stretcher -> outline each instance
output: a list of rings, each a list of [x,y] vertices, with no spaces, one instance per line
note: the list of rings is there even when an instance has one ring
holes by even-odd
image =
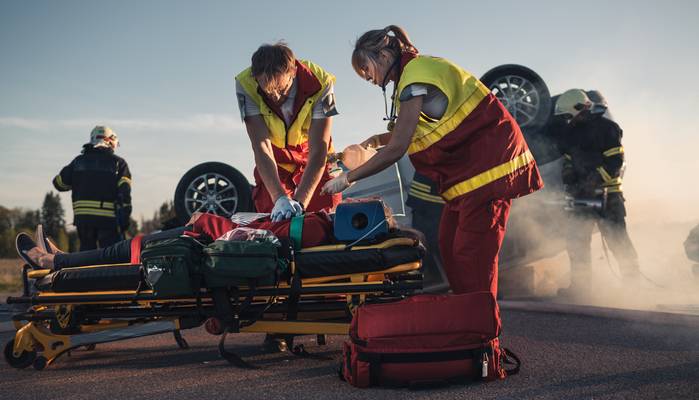
[[[354,309],[364,303],[396,301],[422,289],[420,267],[425,247],[412,235],[399,233],[377,243],[348,245],[338,244],[306,248],[290,254],[288,275],[272,286],[254,287],[200,288],[194,297],[158,297],[147,287],[142,266],[137,264],[119,264],[66,268],[60,271],[23,269],[25,288],[23,296],[8,298],[7,304],[27,304],[28,310],[12,316],[17,332],[4,348],[5,359],[12,367],[43,369],[63,354],[77,347],[171,332],[180,348],[187,348],[187,343],[180,331],[205,325],[207,332],[220,336],[219,349],[220,355],[234,365],[246,367],[247,363],[224,346],[227,334],[241,332],[257,332],[285,335],[289,348],[299,355],[306,353],[302,347],[293,346],[293,335],[318,335],[318,344],[323,344],[325,334],[347,334]]]

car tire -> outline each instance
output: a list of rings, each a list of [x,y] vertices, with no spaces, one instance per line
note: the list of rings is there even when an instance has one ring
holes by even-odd
[[[194,167],[187,171],[180,180],[175,191],[174,201],[177,218],[182,225],[186,223],[195,211],[207,212],[226,217],[230,217],[234,212],[248,212],[253,210],[252,192],[251,187],[246,178],[236,169],[224,163],[218,162],[205,162]]]
[[[550,93],[544,81],[537,73],[526,67],[515,64],[506,64],[494,68],[485,73],[481,78],[481,82],[485,84],[502,103],[515,118],[523,131],[537,131],[546,125],[551,115],[552,105]]]

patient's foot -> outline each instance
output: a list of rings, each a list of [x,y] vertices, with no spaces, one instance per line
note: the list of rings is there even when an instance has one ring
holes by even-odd
[[[46,241],[47,245],[48,244],[50,249],[49,253],[56,254],[61,254],[66,252],[61,250],[51,241],[52,240],[47,238]]]
[[[49,269],[53,269],[54,265],[54,259],[55,255],[44,251],[38,247],[35,247],[26,252],[27,255],[34,263],[43,268]]]

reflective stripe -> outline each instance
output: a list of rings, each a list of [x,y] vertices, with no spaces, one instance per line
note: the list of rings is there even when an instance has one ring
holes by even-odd
[[[604,182],[604,186],[608,186],[619,185],[623,182],[622,181],[621,177],[617,177],[613,178],[606,170],[604,167],[600,166],[601,167],[597,167],[597,171],[601,176]]]
[[[443,193],[442,197],[448,201],[475,190],[516,171],[516,170],[526,166],[535,160],[528,149],[526,152],[509,161],[488,170],[453,186]]]
[[[119,186],[123,184],[128,184],[130,187],[132,182],[131,178],[124,176],[118,181],[117,186]]]
[[[416,190],[412,187],[409,191],[409,194],[417,198],[430,202],[444,204],[445,202],[443,198],[442,197],[429,194]]]
[[[60,174],[55,177],[55,182],[58,187],[64,190],[70,190],[71,188],[71,186],[70,185],[66,185],[62,180],[62,178]]]
[[[622,192],[622,186],[620,185],[615,185],[615,186],[607,188],[607,193],[615,193]]]
[[[564,152],[563,157],[567,160],[572,160],[572,158],[569,154],[565,154]]]
[[[481,84],[475,86],[474,92],[461,104],[452,117],[448,118],[433,130],[421,135],[420,128],[416,131],[408,150],[408,154],[412,154],[426,149],[440,140],[447,135],[455,130],[470,114],[490,92],[488,88]]]
[[[430,186],[419,182],[413,181],[411,184],[411,186],[417,189],[422,190],[429,193],[431,192],[431,188]]]
[[[78,208],[74,209],[74,215],[89,215],[109,217],[115,217],[115,212],[111,210],[105,210],[86,208]]]
[[[114,202],[106,202],[90,200],[79,200],[73,202],[73,208],[83,207],[90,208],[102,209],[113,210],[114,208]]]
[[[603,152],[603,155],[606,157],[610,157],[616,155],[625,153],[624,152],[624,150],[623,146],[621,146],[617,147],[611,148]]]

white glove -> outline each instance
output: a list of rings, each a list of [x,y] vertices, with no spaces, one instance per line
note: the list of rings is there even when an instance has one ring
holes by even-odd
[[[275,205],[271,213],[271,218],[272,222],[278,222],[292,217],[303,213],[303,207],[296,200],[292,199],[286,195],[282,195],[276,200]]]
[[[350,184],[346,173],[343,173],[338,176],[326,182],[322,189],[322,193],[327,194],[334,194],[339,193],[350,187],[354,183]]]

